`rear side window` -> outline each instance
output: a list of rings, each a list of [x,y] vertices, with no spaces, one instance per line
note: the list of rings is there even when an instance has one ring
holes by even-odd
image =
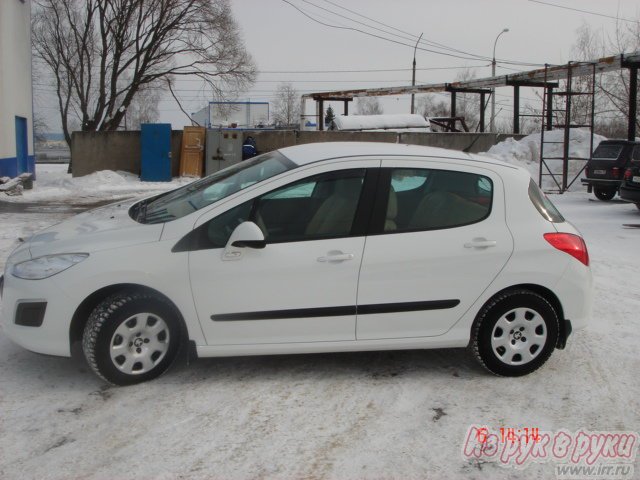
[[[543,217],[547,220],[554,223],[561,223],[565,221],[564,217],[560,213],[553,204],[539,188],[531,178],[528,191],[529,197],[536,208]]]
[[[393,233],[451,228],[472,224],[485,219],[491,211],[493,192],[493,185],[490,179],[484,176],[465,172],[427,169],[391,169],[390,174],[390,181],[384,228],[384,233]]]
[[[616,160],[619,156],[622,151],[623,147],[622,145],[600,144],[595,150],[591,158],[610,160]]]
[[[633,161],[640,161],[640,146],[636,146],[633,151],[632,158]]]

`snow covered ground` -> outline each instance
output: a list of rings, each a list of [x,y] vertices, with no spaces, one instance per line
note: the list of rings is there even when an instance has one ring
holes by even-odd
[[[544,368],[527,377],[511,379],[493,377],[480,368],[465,349],[208,359],[174,369],[153,382],[126,388],[107,388],[84,364],[67,359],[35,355],[13,344],[0,331],[0,479],[73,479],[275,478],[554,478],[553,463],[534,464],[521,471],[462,458],[462,446],[468,426],[483,424],[493,428],[536,428],[543,429],[640,431],[640,354],[640,276],[638,256],[640,229],[623,228],[625,223],[640,223],[640,212],[632,205],[619,202],[598,202],[585,192],[577,191],[551,197],[563,214],[581,230],[589,246],[596,287],[593,320],[589,329],[573,334],[565,351],[556,351]],[[108,186],[117,179],[107,174],[100,193],[97,173],[91,187],[79,188],[60,171],[49,176],[40,169],[37,189],[16,201],[75,201],[78,196],[94,200],[134,194],[140,184],[118,191]],[[0,269],[17,238],[65,218],[70,213],[5,213],[7,204],[0,203]]]
[[[64,164],[37,164],[37,179],[34,190],[25,190],[21,196],[1,196],[0,200],[15,203],[46,201],[47,202],[71,202],[75,204],[90,204],[98,201],[112,199],[113,201],[134,196],[146,196],[172,189],[192,181],[193,178],[183,177],[175,178],[170,182],[140,182],[138,176],[128,172],[103,170],[86,176],[72,178],[67,172],[68,165]]]

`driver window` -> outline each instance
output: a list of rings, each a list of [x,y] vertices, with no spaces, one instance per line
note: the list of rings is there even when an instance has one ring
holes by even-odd
[[[364,179],[365,169],[332,172],[311,177],[271,192],[257,199],[252,217],[257,225],[261,228],[268,243],[288,242],[347,236],[351,233]]]
[[[351,233],[364,181],[365,169],[353,169],[318,175],[293,183],[241,204],[221,214],[199,227],[190,234],[190,250],[224,248],[234,229],[241,223],[248,220],[255,222],[262,230],[268,243],[274,243],[309,240],[347,236]]]

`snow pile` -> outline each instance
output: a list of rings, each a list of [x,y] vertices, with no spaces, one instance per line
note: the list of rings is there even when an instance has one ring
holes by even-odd
[[[334,119],[330,129],[333,130],[385,130],[394,129],[405,131],[409,129],[412,131],[419,131],[426,132],[430,131],[429,122],[422,116],[418,114],[385,114],[383,115],[358,115],[338,116]]]
[[[134,196],[147,195],[172,189],[191,182],[194,178],[175,178],[170,182],[141,182],[137,175],[128,172],[103,170],[85,176],[73,178],[67,171],[67,164],[36,164],[36,179],[33,190],[25,190],[20,197],[2,197],[2,201],[23,202],[31,202],[44,200],[65,201],[72,201],[76,203],[91,203],[97,200],[117,199]]]
[[[484,154],[501,160],[507,163],[518,165],[529,171],[532,177],[537,180],[539,175],[540,159],[540,133],[535,133],[518,140],[510,138],[495,145]],[[562,169],[562,160],[555,160],[551,158],[563,157],[563,150],[564,130],[556,130],[545,133],[544,156],[550,169],[554,174],[561,175]],[[586,159],[590,158],[590,143],[591,139],[589,131],[578,129],[571,129],[570,134],[569,156]],[[580,160],[569,160],[569,182],[584,166],[586,161]],[[601,141],[607,139],[599,135],[594,135],[593,142],[594,150]],[[550,177],[546,177],[545,182],[549,187],[554,182]],[[573,188],[581,188],[581,184],[577,182],[573,184]]]

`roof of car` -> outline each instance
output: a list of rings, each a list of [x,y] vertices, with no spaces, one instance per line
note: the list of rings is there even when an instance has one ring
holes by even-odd
[[[452,160],[479,161],[495,165],[517,168],[499,160],[489,157],[470,154],[464,152],[434,147],[414,145],[377,142],[323,142],[298,145],[279,149],[281,153],[295,163],[300,166],[328,159],[348,157],[373,156],[413,156],[442,158]]]

